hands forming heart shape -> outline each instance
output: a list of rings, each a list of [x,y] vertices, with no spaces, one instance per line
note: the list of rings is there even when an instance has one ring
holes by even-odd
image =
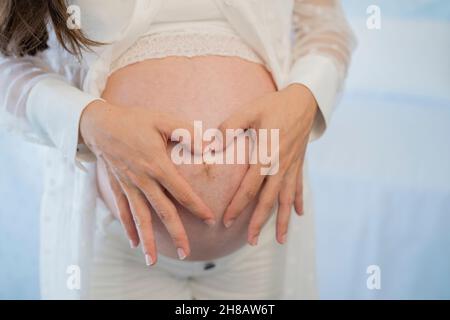
[[[193,214],[210,226],[216,223],[214,214],[177,171],[175,165],[167,153],[167,145],[174,131],[181,128],[195,137],[195,129],[193,125],[163,113],[157,113],[141,108],[121,108],[103,101],[94,101],[83,112],[80,124],[80,131],[83,141],[107,170],[111,189],[114,194],[118,215],[132,246],[136,247],[141,243],[148,265],[156,263],[156,246],[152,226],[149,204],[163,223],[172,238],[181,260],[191,253],[186,232],[175,207],[166,192]],[[271,215],[274,206],[278,199],[276,238],[279,243],[285,243],[292,206],[299,216],[303,213],[303,198],[302,175],[303,163],[310,132],[317,112],[317,104],[311,92],[305,86],[294,84],[282,90],[264,95],[224,121],[218,129],[225,137],[227,129],[251,129],[255,131],[277,129],[279,133],[279,145],[270,156],[278,160],[270,164],[277,167],[277,174],[261,175],[262,162],[251,163],[237,191],[228,205],[222,221],[227,228],[231,228],[233,223],[248,204],[257,197],[257,204],[250,221],[247,238],[250,245],[256,245],[262,228]]]

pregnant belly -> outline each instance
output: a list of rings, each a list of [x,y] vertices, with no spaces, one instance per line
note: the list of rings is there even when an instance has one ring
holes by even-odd
[[[209,56],[192,58],[174,57],[148,60],[122,68],[109,77],[102,97],[115,105],[124,107],[135,106],[172,114],[176,117],[191,122],[202,121],[203,130],[216,127],[230,115],[241,110],[251,101],[265,94],[276,90],[270,73],[261,65],[230,57]],[[190,260],[208,260],[227,255],[245,245],[249,220],[255,203],[251,203],[228,230],[223,226],[222,219],[225,209],[238,187],[248,168],[247,164],[178,164],[177,169],[194,190],[215,213],[218,223],[213,227],[208,227],[178,203],[175,204],[186,230],[191,248]],[[166,256],[176,258],[176,250],[169,235],[156,215],[152,220],[158,252]],[[98,166],[97,175],[100,194],[110,210],[114,210],[113,199],[104,168]],[[168,154],[174,145],[169,145]]]

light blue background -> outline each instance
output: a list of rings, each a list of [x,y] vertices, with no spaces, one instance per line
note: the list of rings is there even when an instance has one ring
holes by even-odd
[[[378,1],[344,0],[344,5],[359,40],[345,93],[326,136],[310,146],[309,163],[316,208],[318,243],[318,263],[321,298],[348,298],[372,299],[381,298],[450,298],[450,73],[450,2],[445,0],[388,0]],[[41,149],[15,138],[0,134],[0,292],[1,299],[26,299],[39,298],[38,281],[38,223],[39,195],[42,189],[41,176]],[[365,26],[366,8],[373,4],[380,5],[382,16],[382,30],[370,31]],[[373,264],[380,266],[382,290],[368,290],[366,286],[366,267]]]

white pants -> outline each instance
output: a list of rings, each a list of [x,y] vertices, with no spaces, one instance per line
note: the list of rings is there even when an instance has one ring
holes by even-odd
[[[115,220],[109,223],[96,233],[95,251],[90,288],[90,299],[280,299],[283,283],[283,275],[286,251],[284,246],[278,244],[275,239],[275,218],[274,214],[262,231],[258,245],[254,247],[247,245],[228,256],[210,261],[194,262],[177,260],[159,255],[156,265],[149,267],[145,265],[141,249],[131,249],[128,241],[120,223]]]

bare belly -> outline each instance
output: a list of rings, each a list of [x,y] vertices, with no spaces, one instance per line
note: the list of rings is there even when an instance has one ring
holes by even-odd
[[[109,102],[122,107],[138,106],[160,112],[170,113],[179,118],[191,122],[198,120],[202,121],[203,129],[215,128],[230,115],[241,110],[247,103],[265,94],[276,90],[271,75],[263,66],[232,57],[211,56],[190,58],[174,57],[148,60],[122,68],[111,75],[108,80],[102,97]],[[207,260],[227,255],[246,244],[248,223],[255,204],[251,203],[228,230],[223,226],[222,219],[225,209],[238,187],[249,165],[244,164],[183,164],[177,165],[177,169],[194,190],[215,213],[218,223],[213,227],[209,227],[179,204],[175,203],[179,214],[187,232],[191,248],[190,260]],[[157,216],[153,217],[156,242],[159,253],[171,257],[176,257],[176,251],[169,235]],[[98,166],[98,184],[100,193],[110,210],[115,210],[104,169]],[[169,146],[169,154],[173,146]]]

